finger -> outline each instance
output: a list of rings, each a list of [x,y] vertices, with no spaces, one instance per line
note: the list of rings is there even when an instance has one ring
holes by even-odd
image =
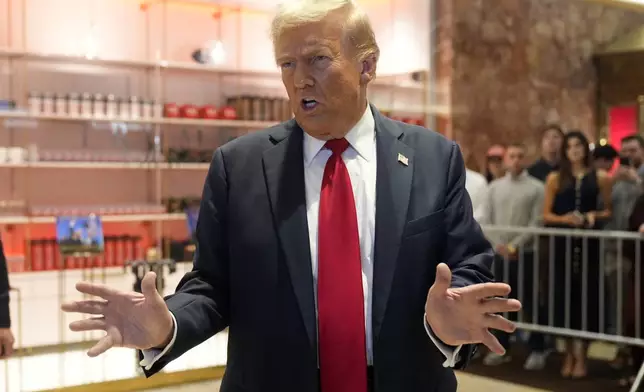
[[[156,285],[156,280],[157,278],[155,272],[148,272],[144,277],[141,284],[142,292],[146,299],[154,299],[160,295],[157,290]]]
[[[504,283],[497,282],[493,283],[486,283],[478,284],[467,286],[462,289],[462,292],[471,295],[475,296],[477,298],[481,299],[493,297],[504,297],[510,294],[511,288],[508,284]]]
[[[96,357],[102,354],[114,346],[113,340],[110,335],[106,335],[106,336],[99,340],[87,353],[89,357]]]
[[[14,343],[13,339],[9,338],[10,339],[5,339],[3,346],[4,347],[3,352],[4,357],[6,358],[10,357],[13,353],[14,349],[13,345]]]
[[[482,343],[491,351],[499,355],[504,355],[506,351],[505,349],[494,335],[489,331],[485,331]]]
[[[481,300],[481,312],[488,314],[500,313],[511,312],[516,312],[520,310],[522,306],[520,302],[516,299],[496,298],[488,298]]]
[[[512,333],[517,329],[514,323],[499,315],[493,314],[489,314],[485,316],[484,324],[485,328],[499,330],[508,333]]]
[[[440,263],[437,267],[436,272],[436,276],[435,281],[433,287],[438,293],[446,292],[450,288],[451,284],[451,272],[448,266],[444,263]]]
[[[75,321],[69,324],[69,329],[75,332],[87,331],[102,330],[106,330],[107,326],[104,318],[100,317],[101,318],[92,318],[84,320]]]
[[[78,313],[82,313],[96,315],[100,315],[104,313],[107,301],[93,300],[84,300],[82,301],[78,301],[66,303],[61,306],[61,309],[66,312]]]
[[[117,294],[117,291],[105,285],[86,282],[80,282],[76,284],[76,288],[79,292],[90,295],[95,296],[101,297],[106,299]]]

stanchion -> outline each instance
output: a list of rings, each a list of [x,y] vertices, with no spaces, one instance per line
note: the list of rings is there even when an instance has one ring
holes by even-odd
[[[131,271],[134,276],[133,291],[138,293],[142,293],[142,281],[145,275],[150,271],[155,272],[156,276],[156,288],[160,295],[163,296],[165,285],[165,279],[164,275],[166,266],[167,266],[169,275],[176,272],[176,261],[172,259],[160,259],[156,249],[152,248],[147,253],[147,259],[143,260],[130,260],[125,263],[124,270],[131,267]],[[139,365],[139,359],[138,352],[135,352],[135,369],[139,372],[143,372],[142,371]]]

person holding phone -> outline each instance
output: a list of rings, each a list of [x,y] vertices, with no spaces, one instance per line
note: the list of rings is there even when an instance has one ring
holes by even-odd
[[[13,351],[13,345],[15,340],[10,328],[11,324],[9,308],[9,285],[7,263],[2,244],[2,240],[0,237],[0,359],[5,359],[12,355]]]

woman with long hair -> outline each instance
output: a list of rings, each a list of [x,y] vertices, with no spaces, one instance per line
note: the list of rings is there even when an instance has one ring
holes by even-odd
[[[605,172],[593,170],[588,139],[581,131],[570,131],[564,138],[559,169],[548,176],[546,182],[544,205],[544,224],[549,227],[572,229],[597,229],[599,222],[611,217],[611,180]],[[545,267],[554,266],[554,281],[550,281],[548,289],[554,290],[554,327],[597,332],[600,322],[598,313],[599,295],[599,244],[597,239],[557,236],[549,243],[555,246],[548,254],[554,256],[554,260]],[[562,377],[582,378],[587,375],[586,358],[588,343],[577,339],[566,339],[566,352],[561,371]],[[598,200],[602,201],[602,209],[598,210]]]

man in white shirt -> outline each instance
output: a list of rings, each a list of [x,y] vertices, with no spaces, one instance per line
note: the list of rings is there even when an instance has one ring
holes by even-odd
[[[473,210],[474,219],[478,221],[481,224],[485,224],[484,219],[486,215],[485,207],[486,207],[486,196],[488,188],[488,183],[485,177],[481,174],[470,169],[466,169],[466,180],[465,187],[471,199]]]
[[[379,51],[368,17],[352,0],[302,0],[282,6],[272,24],[276,60],[296,118],[260,132],[248,134],[217,149],[206,178],[196,233],[197,248],[193,270],[183,278],[175,294],[165,300],[156,292],[153,272],[143,278],[141,294],[120,292],[99,284],[79,283],[77,289],[102,298],[63,305],[63,310],[99,315],[92,319],[71,323],[72,331],[105,330],[108,334],[88,353],[94,357],[117,345],[142,349],[141,364],[149,377],[196,345],[228,327],[228,357],[221,392],[373,392],[455,392],[457,387],[452,367],[463,367],[481,342],[500,355],[505,351],[489,329],[514,331],[514,324],[497,314],[520,309],[519,301],[503,298],[511,291],[507,284],[492,282],[491,265],[495,253],[472,216],[472,206],[466,195],[464,162],[458,146],[436,133],[388,119],[367,103],[367,86],[375,77]]]

